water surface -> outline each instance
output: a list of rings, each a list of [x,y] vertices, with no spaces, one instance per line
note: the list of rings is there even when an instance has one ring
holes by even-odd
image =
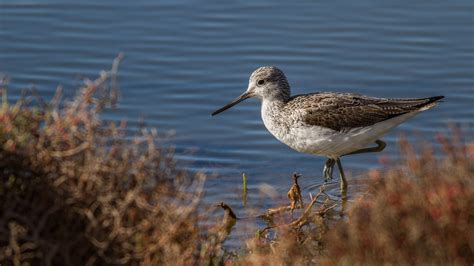
[[[265,195],[259,192],[262,185],[270,184],[284,196],[291,183],[290,174],[296,171],[303,174],[302,187],[320,184],[324,159],[298,153],[281,144],[268,133],[262,124],[258,100],[249,100],[216,117],[211,117],[210,113],[238,95],[246,88],[250,73],[261,65],[275,65],[285,71],[295,94],[317,91],[348,91],[383,97],[422,97],[445,94],[446,100],[440,106],[413,119],[385,137],[388,147],[382,154],[357,155],[343,160],[348,175],[353,176],[379,166],[378,155],[397,159],[396,137],[401,133],[410,133],[412,137],[430,141],[436,133],[446,131],[447,123],[473,124],[474,118],[474,4],[470,1],[437,1],[433,4],[418,4],[412,1],[383,4],[362,0],[355,5],[324,4],[307,1],[294,2],[254,1],[250,3],[213,1],[199,4],[192,1],[135,1],[131,3],[112,1],[69,3],[65,1],[15,1],[5,0],[0,3],[0,72],[11,77],[11,93],[18,97],[22,88],[34,86],[46,97],[52,96],[58,84],[71,96],[83,77],[95,77],[100,70],[109,68],[117,52],[124,52],[126,57],[120,68],[119,77],[122,99],[117,109],[107,113],[107,119],[128,119],[132,128],[137,126],[140,117],[144,117],[148,125],[162,132],[175,132],[174,143],[183,166],[193,171],[203,171],[217,176],[207,180],[205,203],[226,201],[241,215],[245,215],[240,198],[241,175],[244,171],[248,176],[249,194],[248,206],[260,208],[270,207]]]

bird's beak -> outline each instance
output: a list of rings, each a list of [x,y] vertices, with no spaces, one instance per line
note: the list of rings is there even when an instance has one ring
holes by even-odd
[[[222,112],[247,99],[253,96],[253,95],[251,92],[247,91],[245,92],[228,104],[212,113],[212,116],[216,115]]]

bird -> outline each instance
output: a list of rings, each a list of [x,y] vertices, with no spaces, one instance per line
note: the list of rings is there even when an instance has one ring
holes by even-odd
[[[261,117],[266,128],[274,137],[291,148],[299,152],[314,155],[327,157],[323,170],[323,176],[326,181],[332,179],[334,166],[337,165],[340,177],[340,187],[343,191],[347,189],[347,182],[341,161],[341,157],[355,154],[379,152],[383,151],[387,144],[380,138],[392,129],[423,111],[434,108],[445,96],[437,96],[422,98],[381,98],[346,92],[317,92],[292,96],[289,83],[283,71],[274,66],[264,66],[257,69],[251,74],[246,91],[229,103],[211,114],[214,116],[249,98],[258,98],[261,102]],[[369,147],[371,143],[377,145]]]

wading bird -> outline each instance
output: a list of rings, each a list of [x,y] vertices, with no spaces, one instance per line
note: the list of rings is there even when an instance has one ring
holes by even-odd
[[[382,151],[387,145],[379,138],[393,128],[419,113],[435,106],[445,96],[438,96],[414,99],[397,99],[379,98],[350,93],[320,92],[291,96],[290,86],[286,77],[282,71],[275,67],[260,67],[251,74],[247,90],[233,101],[211,114],[216,115],[249,98],[254,97],[261,100],[261,116],[265,126],[277,139],[295,150],[300,152],[328,157],[324,167],[323,174],[326,180],[332,179],[333,167],[337,164],[341,180],[341,189],[345,191],[347,183],[340,158],[347,155]],[[366,147],[372,143],[376,143],[377,147]]]

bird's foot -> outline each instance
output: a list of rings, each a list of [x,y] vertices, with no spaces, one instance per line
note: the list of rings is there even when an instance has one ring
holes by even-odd
[[[324,166],[323,173],[324,177],[326,182],[333,179],[333,169],[336,162],[334,159],[328,159],[325,164]]]

